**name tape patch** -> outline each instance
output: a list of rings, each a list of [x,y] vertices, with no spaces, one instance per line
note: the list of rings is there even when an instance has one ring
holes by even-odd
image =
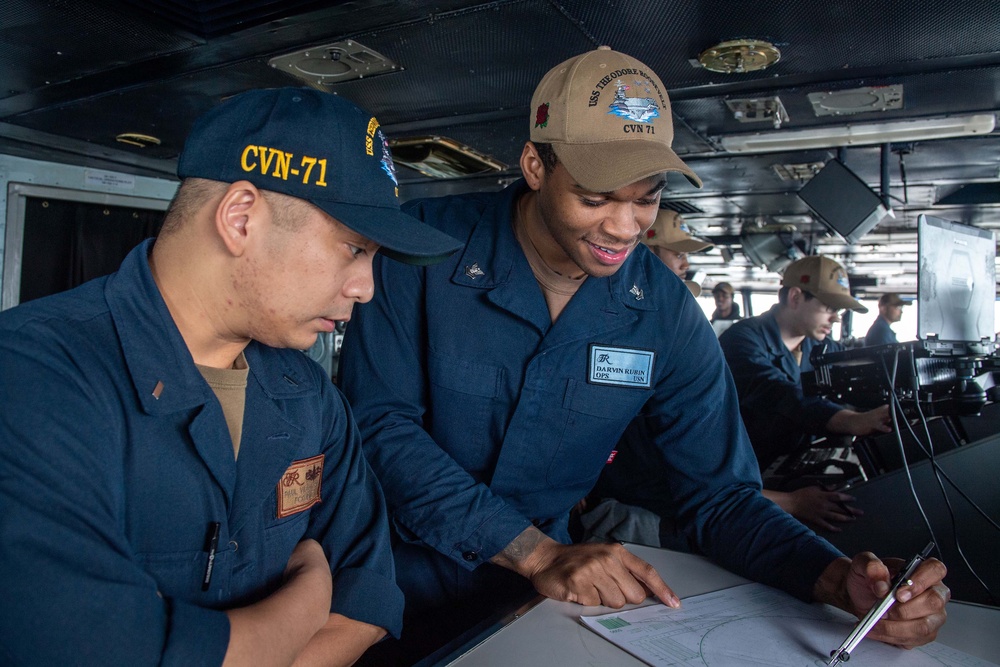
[[[588,374],[588,383],[645,388],[650,388],[655,351],[616,347],[596,344],[590,344]]]
[[[293,462],[282,476],[277,486],[277,518],[283,518],[306,510],[321,501],[321,490],[324,454]]]

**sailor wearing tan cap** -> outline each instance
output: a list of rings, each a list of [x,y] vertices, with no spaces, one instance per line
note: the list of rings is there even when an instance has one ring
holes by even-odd
[[[906,302],[897,293],[886,293],[881,296],[878,303],[879,315],[869,329],[864,339],[865,347],[894,344],[898,342],[896,335],[890,325],[899,322],[902,317],[902,310]]]
[[[741,314],[739,305],[734,300],[735,290],[729,282],[719,282],[712,288],[712,293],[716,306],[715,310],[710,318],[712,322],[727,320],[737,320],[741,319]]]
[[[737,322],[720,336],[720,342],[739,392],[740,411],[763,471],[780,455],[793,453],[808,445],[814,435],[843,434],[859,436],[891,431],[888,405],[861,413],[820,397],[808,397],[803,394],[801,375],[812,370],[810,355],[816,346],[825,345],[827,351],[841,350],[841,346],[828,338],[843,309],[868,312],[851,294],[846,270],[833,259],[817,255],[800,259],[787,267],[782,278],[778,304],[765,314]],[[852,520],[853,515],[838,504],[852,499],[844,494],[811,489],[809,493],[783,504],[789,511],[822,528],[835,530],[835,523]]]
[[[672,272],[683,280],[693,296],[698,297],[701,292],[701,286],[696,282],[685,279],[690,266],[687,256],[691,253],[703,252],[714,248],[713,244],[693,237],[688,226],[677,212],[670,209],[661,209],[657,215],[653,225],[646,232],[642,240],[653,252]]]
[[[694,546],[735,571],[809,599],[821,599],[865,612],[876,600],[874,582],[888,580],[888,570],[870,554],[850,560],[761,495],[757,463],[739,417],[736,392],[708,320],[682,283],[640,242],[654,221],[670,171],[701,182],[673,151],[670,104],[663,83],[644,63],[604,46],[561,63],[544,75],[530,104],[530,137],[519,160],[524,178],[502,191],[408,202],[405,210],[465,243],[465,248],[435,267],[411,268],[375,258],[376,293],[371,303],[356,309],[342,347],[340,380],[362,431],[366,457],[380,479],[392,517],[397,580],[407,599],[401,648],[411,662],[487,616],[521,604],[537,592],[559,600],[616,607],[642,601],[650,592],[671,607],[681,604],[658,572],[619,544],[569,544],[568,513],[594,484],[626,426],[641,412],[647,420],[688,539]],[[908,645],[929,642],[944,619],[943,565],[932,560],[914,576],[913,601],[892,607],[895,621],[878,638]]]

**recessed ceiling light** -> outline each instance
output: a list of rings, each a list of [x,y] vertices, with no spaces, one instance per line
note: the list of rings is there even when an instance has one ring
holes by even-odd
[[[161,140],[155,136],[130,132],[120,134],[115,137],[116,141],[142,148],[161,144]]]
[[[765,41],[741,39],[722,42],[704,51],[699,55],[698,60],[704,68],[714,72],[729,73],[741,73],[765,69],[780,60],[780,51],[773,45]]]
[[[422,136],[392,139],[388,140],[394,163],[401,164],[433,178],[453,178],[507,170],[507,165],[466,145],[447,137],[435,136]]]

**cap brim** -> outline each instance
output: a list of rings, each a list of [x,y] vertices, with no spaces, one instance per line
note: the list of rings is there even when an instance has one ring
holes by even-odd
[[[699,297],[702,291],[701,286],[697,282],[689,280],[684,280],[686,286],[691,293],[695,297]]]
[[[587,144],[552,143],[554,151],[569,173],[582,187],[594,192],[610,192],[644,179],[661,173],[672,172],[682,173],[695,187],[702,187],[701,180],[676,154],[672,149],[662,143],[638,140],[622,140],[624,141]]]
[[[349,228],[380,245],[382,254],[394,260],[413,265],[429,265],[439,263],[464,246],[461,241],[449,236],[411,216],[395,209],[333,202],[311,202]]]
[[[867,313],[869,309],[852,297],[841,294],[822,293],[824,294],[815,294],[816,298],[827,306],[838,310],[845,309],[849,309],[861,313]]]

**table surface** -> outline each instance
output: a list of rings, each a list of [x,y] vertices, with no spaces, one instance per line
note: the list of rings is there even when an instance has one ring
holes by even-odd
[[[513,663],[521,666],[568,667],[601,666],[643,667],[643,663],[581,625],[577,619],[582,615],[592,615],[613,611],[605,607],[588,607],[538,597],[513,615],[501,620],[434,663],[458,667],[507,667]],[[654,565],[678,596],[682,598],[731,587],[748,581],[698,556],[637,545],[627,545],[630,550]],[[938,642],[1000,665],[1000,608],[951,601],[948,606],[948,621],[939,633]]]

